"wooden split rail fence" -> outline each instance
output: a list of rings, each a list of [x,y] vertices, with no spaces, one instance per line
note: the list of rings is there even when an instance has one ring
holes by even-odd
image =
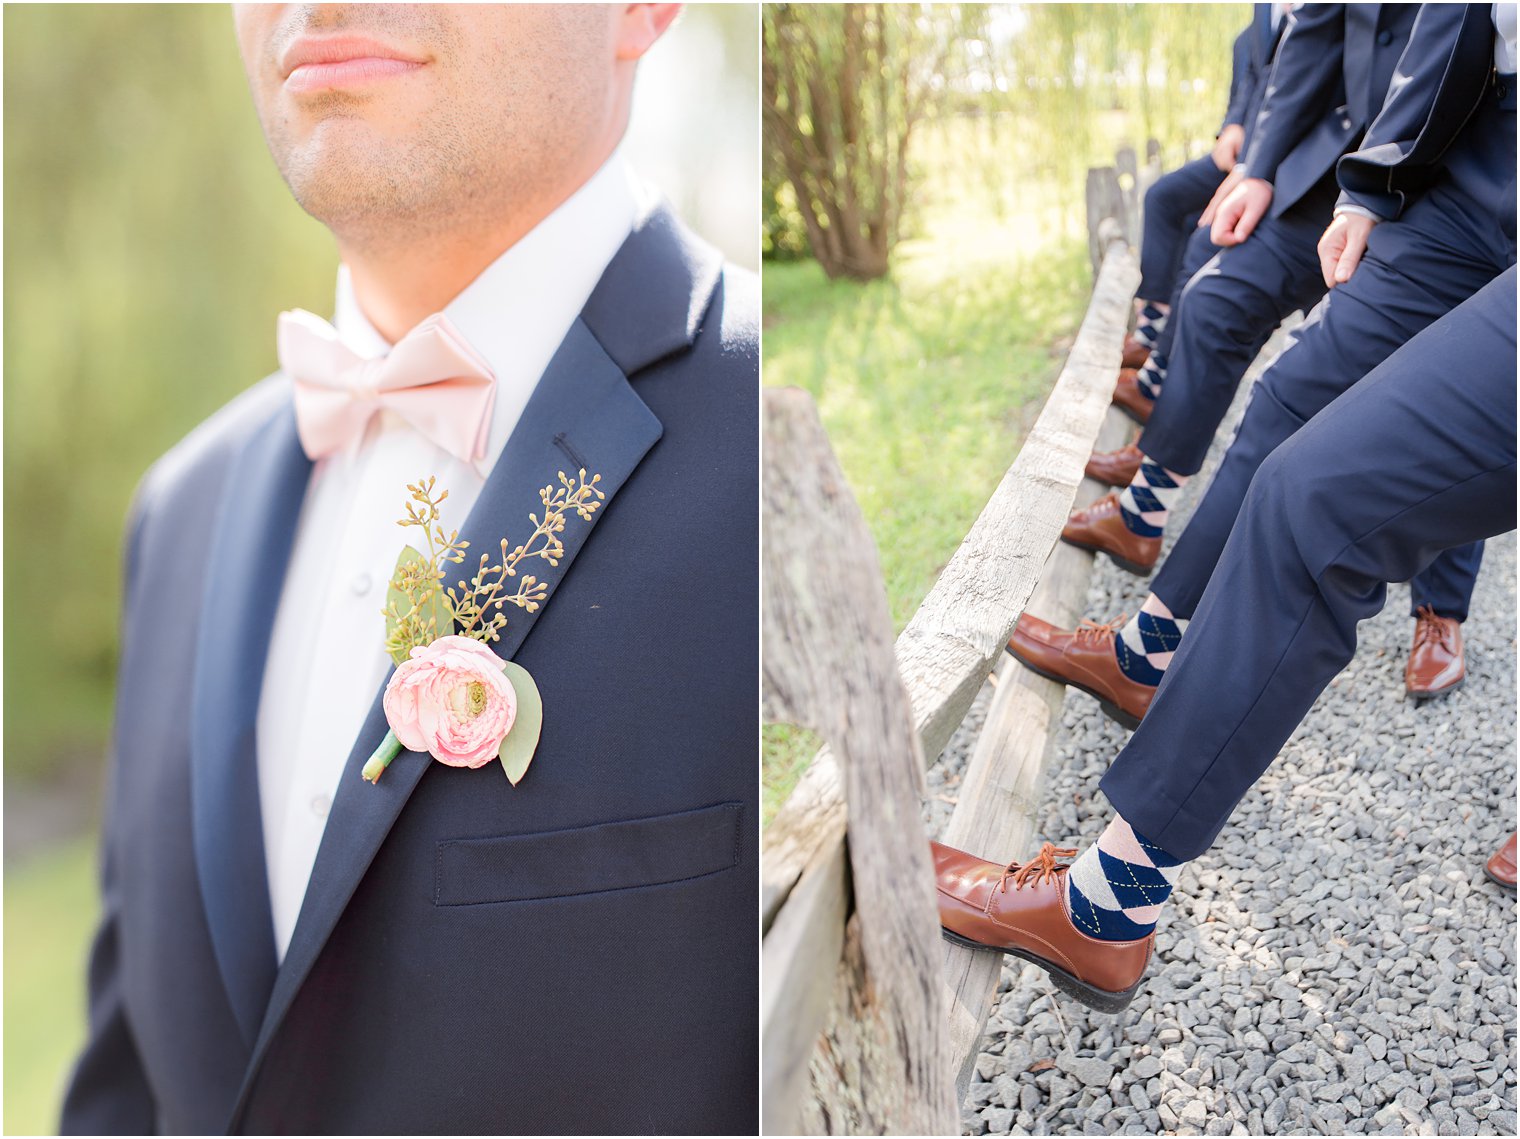
[[[940,939],[928,842],[921,819],[925,766],[940,754],[1004,654],[1013,626],[1025,610],[1069,628],[1077,623],[1091,570],[1091,555],[1057,543],[1067,512],[1105,491],[1082,476],[1093,447],[1118,447],[1129,427],[1109,403],[1139,274],[1127,236],[1138,239],[1138,197],[1160,167],[1154,160],[1136,177],[1133,152],[1087,177],[1096,282],[1085,318],[1052,393],[1010,468],[916,614],[895,641],[874,546],[807,393],[779,388],[764,393],[764,716],[814,729],[826,743],[763,835],[763,1131],[767,1134],[957,1134],[960,1109],[996,992],[1003,956],[952,946]],[[1030,848],[1044,772],[1065,689],[1015,666],[1002,671],[944,840],[952,846],[998,855]]]

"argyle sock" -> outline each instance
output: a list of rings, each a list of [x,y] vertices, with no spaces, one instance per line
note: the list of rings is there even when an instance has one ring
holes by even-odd
[[[1183,863],[1134,831],[1122,817],[1115,816],[1098,840],[1075,860],[1066,878],[1068,908],[1075,926],[1081,932],[1099,940],[1130,941],[1146,937],[1154,928],[1162,905],[1171,894]]]
[[[1153,350],[1143,366],[1136,372],[1136,383],[1141,392],[1153,400],[1159,398],[1166,373],[1167,360],[1164,354],[1158,353]]]
[[[1168,306],[1157,305],[1153,302],[1145,302],[1137,318],[1134,336],[1137,341],[1153,349],[1165,327],[1169,310]]]
[[[1115,639],[1115,651],[1118,665],[1122,673],[1136,683],[1152,686],[1159,685],[1173,654],[1177,648],[1188,619],[1174,617],[1166,605],[1152,594],[1148,596],[1138,612],[1120,630]]]
[[[1143,537],[1159,537],[1163,532],[1168,514],[1188,477],[1168,471],[1148,458],[1143,460],[1140,468],[1130,485],[1121,494],[1119,500],[1123,521],[1132,532]]]

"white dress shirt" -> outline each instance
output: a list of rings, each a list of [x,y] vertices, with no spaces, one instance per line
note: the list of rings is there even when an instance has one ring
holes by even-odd
[[[1491,17],[1496,31],[1494,55],[1494,66],[1500,73],[1511,74],[1516,71],[1517,7],[1516,3],[1496,3],[1492,6]]]
[[[495,373],[498,384],[485,458],[473,464],[456,459],[388,411],[375,415],[361,441],[315,464],[303,504],[272,633],[257,718],[257,775],[277,953],[283,961],[303,901],[330,808],[351,749],[391,663],[383,648],[385,595],[397,557],[406,543],[425,548],[421,534],[397,525],[408,499],[407,484],[432,475],[450,492],[439,521],[447,533],[461,527],[553,354],[633,226],[641,192],[616,154],[570,198],[489,266],[443,310]],[[339,267],[334,324],[346,345],[367,358],[385,355],[390,346],[358,309],[346,267]]]

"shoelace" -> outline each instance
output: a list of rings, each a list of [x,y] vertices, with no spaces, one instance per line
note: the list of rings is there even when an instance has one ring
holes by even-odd
[[[1417,609],[1417,624],[1414,641],[1417,647],[1430,641],[1435,641],[1450,652],[1451,646],[1448,640],[1448,628],[1428,604]]]
[[[1105,625],[1085,618],[1074,632],[1074,638],[1078,644],[1111,640],[1123,628],[1127,618],[1127,614],[1121,614],[1111,622]]]
[[[1053,880],[1059,871],[1069,870],[1069,866],[1057,864],[1056,859],[1075,857],[1079,851],[1074,848],[1057,848],[1049,842],[1045,842],[1032,862],[1021,864],[1014,861],[1004,868],[998,884],[999,890],[1006,893],[1007,883],[1011,877],[1016,891],[1037,875],[1041,883]]]

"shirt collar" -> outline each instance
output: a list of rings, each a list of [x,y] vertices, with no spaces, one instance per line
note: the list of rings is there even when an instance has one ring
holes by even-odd
[[[614,255],[632,231],[644,194],[620,154],[615,153],[588,181],[493,262],[442,310],[495,373],[498,385],[485,456],[474,465],[482,478],[493,466],[549,362],[580,313]],[[334,324],[345,345],[367,358],[386,355],[391,346],[360,311],[346,264],[338,269]]]

